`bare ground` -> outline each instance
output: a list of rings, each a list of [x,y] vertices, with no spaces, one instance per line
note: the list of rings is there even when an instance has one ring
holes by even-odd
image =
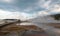
[[[48,25],[48,26],[52,26],[56,28],[60,28],[60,23],[51,23],[49,24]]]

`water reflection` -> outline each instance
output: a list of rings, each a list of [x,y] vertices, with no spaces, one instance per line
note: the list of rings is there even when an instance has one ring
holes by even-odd
[[[18,23],[15,25],[34,25],[34,24],[26,22],[22,23]]]

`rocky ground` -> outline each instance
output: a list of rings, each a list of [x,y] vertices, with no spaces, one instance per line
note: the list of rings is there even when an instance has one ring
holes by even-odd
[[[45,36],[45,35],[47,35],[44,30],[34,25],[16,25],[21,23],[13,23],[11,25],[8,25],[2,28],[1,28],[1,30],[0,30],[0,36],[27,36],[30,35],[33,36],[34,35],[34,32],[35,32],[36,36],[39,36],[42,35],[43,36],[43,35]],[[37,31],[36,33],[35,31]],[[25,35],[25,33],[27,34]],[[29,34],[28,33],[29,32]],[[33,32],[34,31],[34,32]],[[32,34],[33,34],[33,35]]]

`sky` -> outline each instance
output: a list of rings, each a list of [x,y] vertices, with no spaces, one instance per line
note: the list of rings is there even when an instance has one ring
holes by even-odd
[[[60,13],[60,0],[0,0],[0,19],[19,19],[24,20],[34,18],[38,16],[42,16],[54,14]]]

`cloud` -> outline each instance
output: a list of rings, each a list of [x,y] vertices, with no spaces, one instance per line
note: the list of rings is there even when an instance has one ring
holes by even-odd
[[[0,9],[0,19],[19,19],[24,20],[29,19],[29,14],[16,11],[14,12],[12,12]]]
[[[38,6],[46,9],[47,10],[38,11],[38,13],[37,14],[41,16],[50,15],[60,13],[60,4],[58,0],[57,2],[59,3],[54,2],[57,0],[52,1],[54,0],[39,0],[38,5]]]
[[[16,19],[14,18],[19,19],[19,13],[17,12],[13,12],[2,10],[0,8],[0,19]]]
[[[0,1],[0,7],[0,8],[4,10],[0,10],[2,14],[0,15],[6,14],[4,16],[7,16],[9,13],[9,16],[12,16],[12,17],[16,15],[18,17],[13,17],[16,18],[29,19],[32,18],[39,16],[51,15],[52,13],[56,14],[54,13],[60,13],[60,2],[59,4],[60,1],[58,0],[57,1],[55,0],[0,0],[1,1],[2,1],[2,5]],[[21,16],[21,17],[18,16],[22,15]],[[16,3],[16,1],[17,1],[17,2]],[[4,3],[3,4],[3,2],[4,2]],[[8,4],[8,2],[9,2],[9,3]],[[11,3],[11,4],[10,5],[10,3]],[[13,3],[14,3],[14,4],[13,5]],[[2,11],[3,11],[3,12],[2,13]],[[13,14],[15,15],[12,15]],[[1,15],[1,17],[2,17],[2,16]],[[6,17],[6,18],[7,18],[8,17]],[[11,17],[9,17],[9,18],[10,18]],[[25,18],[23,18],[23,17],[24,17]]]
[[[55,12],[56,13],[60,12],[60,5],[58,4],[53,5],[50,9],[50,12]]]
[[[0,0],[1,2],[8,3],[12,3],[16,0]]]
[[[16,11],[17,12],[13,12],[2,10],[0,8],[0,19],[16,19],[26,20],[28,18],[25,19],[25,16],[23,16],[27,14],[22,15],[24,14],[21,13]]]
[[[40,11],[36,14],[39,16],[44,16],[49,15],[51,14],[46,11]]]
[[[4,2],[8,2],[8,3],[13,1],[11,0],[3,0]]]
[[[53,4],[55,5],[51,5],[48,9],[49,10],[43,10],[38,12],[39,17],[40,16],[43,16],[55,14],[60,13],[60,5],[58,4]]]
[[[51,1],[52,0],[46,0],[48,1],[44,0],[39,0],[37,4],[39,4],[37,5],[43,8],[48,9],[50,5]]]
[[[33,10],[33,8],[32,7],[28,7],[22,11],[27,12],[29,12]]]

